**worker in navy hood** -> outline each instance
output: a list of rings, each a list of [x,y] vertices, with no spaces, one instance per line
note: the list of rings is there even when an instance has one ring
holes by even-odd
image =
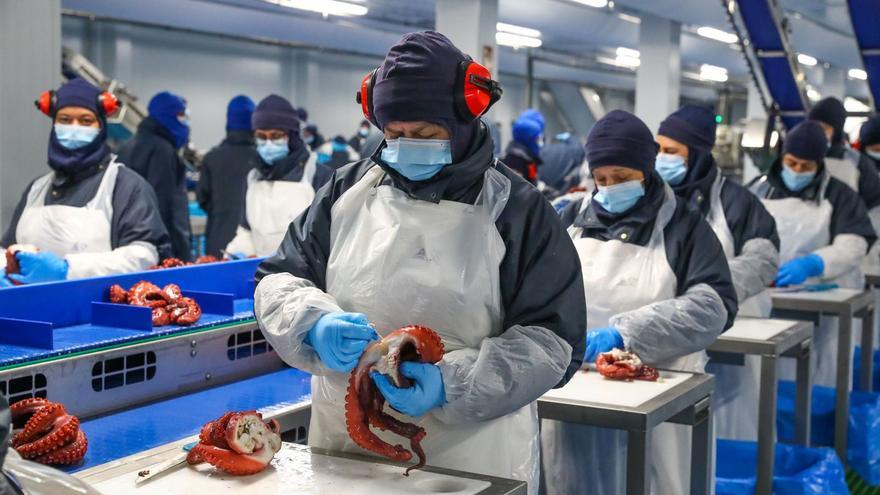
[[[779,240],[774,219],[759,200],[744,187],[724,178],[712,155],[716,132],[715,113],[708,107],[685,104],[661,122],[656,138],[660,150],[655,163],[655,169],[673,189],[678,197],[703,215],[721,243],[729,265],[739,304],[739,315],[766,318],[770,316],[772,304],[768,288],[775,278],[779,264]],[[760,359],[749,357],[744,365],[734,366],[711,362],[709,369],[716,377],[716,417],[721,418],[715,425],[718,438],[757,441],[757,417]]]
[[[538,184],[538,170],[542,163],[540,155],[543,144],[544,118],[537,110],[530,109],[522,113],[512,125],[512,132],[513,138],[506,148],[504,155],[500,158],[502,162],[534,185]]]
[[[248,173],[243,215],[235,235],[226,247],[226,251],[235,257],[255,255],[268,256],[275,253],[285,234],[290,223],[311,204],[317,190],[330,179],[333,171],[326,166],[317,163],[317,155],[311,152],[300,136],[300,122],[297,112],[287,99],[277,95],[269,95],[258,104],[252,116],[252,125],[257,151],[256,167]]]
[[[255,313],[267,338],[285,362],[312,373],[313,398],[309,444],[331,449],[365,453],[347,435],[344,400],[350,373],[368,342],[414,322],[436,330],[446,350],[438,363],[404,363],[400,372],[416,383],[413,388],[399,389],[382,373],[371,376],[397,417],[417,424],[428,432],[422,445],[431,465],[527,481],[530,493],[537,493],[538,439],[536,400],[554,386],[564,384],[580,366],[583,353],[584,294],[575,251],[551,206],[522,178],[493,159],[493,143],[479,116],[501,95],[496,82],[482,75],[465,82],[461,66],[488,76],[440,33],[430,31],[406,34],[389,51],[368,92],[360,94],[369,118],[386,137],[373,156],[338,169],[332,181],[319,190],[311,206],[291,224],[278,251],[258,268]],[[476,99],[464,101],[455,96],[465,86]]]
[[[599,354],[617,349],[633,352],[646,364],[663,369],[702,373],[707,360],[705,350],[732,324],[737,312],[737,299],[722,246],[703,216],[678,197],[653,169],[658,147],[645,123],[632,114],[615,109],[596,122],[587,139],[586,156],[597,187],[593,195],[569,204],[561,215],[578,252],[584,278],[587,316],[585,362],[594,362]],[[625,494],[624,470],[627,435],[621,431],[544,420],[541,432],[547,494]],[[652,431],[650,487],[658,494],[689,494],[688,458],[691,447],[689,427],[665,424]]]
[[[234,237],[244,211],[245,196],[247,188],[247,175],[255,166],[259,158],[257,154],[251,124],[255,104],[248,96],[238,95],[230,100],[227,110],[226,136],[220,144],[208,152],[202,161],[199,182],[196,192],[199,203],[208,215],[205,233],[205,253],[219,257],[222,256],[227,245]]]
[[[40,250],[36,253],[19,252],[16,256],[22,273],[8,276],[19,283],[45,282],[140,271],[154,264],[169,252],[169,237],[160,219],[155,195],[146,182],[116,159],[106,144],[108,108],[115,110],[116,103],[112,96],[78,77],[72,80],[53,93],[44,94],[42,109],[54,122],[48,141],[48,164],[53,171],[34,180],[25,191],[0,242],[4,249],[14,244],[33,244]],[[0,275],[0,286],[9,285],[7,277]]]
[[[859,139],[862,152],[871,158],[876,168],[880,171],[880,116],[874,116],[866,121],[862,126],[860,130]]]
[[[140,123],[136,135],[120,150],[120,159],[128,166],[145,178],[153,188],[158,199],[161,217],[171,238],[173,256],[185,261],[192,259],[191,244],[191,233],[185,175],[186,166],[178,151],[189,141],[189,127],[185,100],[177,95],[164,91],[155,95],[148,104],[148,116]]]

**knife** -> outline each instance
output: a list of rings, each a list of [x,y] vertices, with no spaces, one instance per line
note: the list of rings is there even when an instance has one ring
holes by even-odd
[[[168,471],[172,470],[186,463],[186,459],[190,450],[198,443],[196,442],[192,442],[183,446],[183,452],[177,454],[173,457],[167,460],[140,471],[137,473],[136,484],[140,484]]]

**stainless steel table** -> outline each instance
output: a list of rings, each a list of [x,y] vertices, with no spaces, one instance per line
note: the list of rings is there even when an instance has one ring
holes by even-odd
[[[876,322],[873,322],[869,332],[866,332],[866,328],[863,324],[861,344],[861,362],[860,379],[861,389],[867,391],[872,391],[873,379],[872,381],[873,367],[873,347]],[[871,267],[864,270],[866,286],[874,295],[875,304],[880,290],[880,267]],[[870,345],[865,346],[867,339],[870,339]]]
[[[852,326],[854,317],[863,317],[862,345],[872,348],[873,318],[873,293],[869,291],[849,289],[835,289],[824,292],[782,292],[772,291],[774,316],[787,318],[808,320],[818,324],[820,315],[834,316],[838,317],[838,338],[835,417],[835,449],[842,462],[846,464],[849,400],[849,392],[851,388],[852,360]],[[863,370],[866,365],[870,373],[871,359],[862,362]]]
[[[737,318],[732,328],[720,336],[708,350],[710,356],[722,365],[734,355],[741,359],[745,355],[755,355],[761,357],[758,421],[758,453],[756,469],[757,475],[756,494],[771,494],[774,463],[774,447],[776,435],[776,420],[778,377],[778,363],[781,357],[794,357],[797,361],[796,388],[796,440],[800,445],[809,446],[810,436],[810,418],[811,388],[810,361],[814,326],[811,322],[754,318]]]
[[[702,495],[710,493],[713,477],[711,461],[711,396],[714,386],[714,378],[710,375],[662,371],[660,384],[648,382],[623,382],[604,379],[596,372],[592,370],[585,372],[579,371],[565,387],[548,392],[538,400],[538,418],[606,428],[625,430],[628,434],[626,477],[626,494],[646,494],[650,493],[651,447],[651,432],[657,425],[666,422],[692,426],[692,441],[690,495]],[[657,385],[654,394],[649,387]]]

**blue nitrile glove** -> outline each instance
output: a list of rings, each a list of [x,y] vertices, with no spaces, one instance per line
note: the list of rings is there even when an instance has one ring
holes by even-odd
[[[801,284],[805,282],[807,278],[821,275],[824,270],[824,262],[821,257],[815,254],[805,256],[793,259],[785,263],[779,269],[775,281],[776,287],[782,287]]]
[[[440,368],[434,364],[406,361],[400,364],[399,373],[415,382],[411,387],[403,388],[396,387],[386,375],[373,371],[371,373],[374,383],[390,405],[396,410],[411,417],[420,417],[433,409],[441,406],[446,403],[445,389]]]
[[[4,268],[0,269],[0,288],[13,287],[14,287],[14,284],[7,278],[6,274],[6,270],[7,269]]]
[[[373,328],[369,326],[369,321],[365,315],[358,313],[334,312],[322,316],[309,331],[304,342],[313,347],[324,364],[335,371],[348,372],[355,368],[361,355],[369,343],[373,340],[377,340],[379,336]]]
[[[240,252],[228,253],[227,254],[228,258],[231,260],[241,260],[247,258],[247,256],[244,252],[238,251]]]
[[[586,338],[586,349],[584,361],[590,363],[594,362],[600,353],[608,352],[615,348],[624,349],[624,343],[621,335],[617,330],[612,327],[606,327],[592,330],[588,332]]]
[[[14,255],[19,263],[20,273],[16,274],[10,274],[9,278],[19,283],[27,284],[65,280],[68,272],[68,262],[54,253],[47,251],[42,251],[38,252],[19,252]]]

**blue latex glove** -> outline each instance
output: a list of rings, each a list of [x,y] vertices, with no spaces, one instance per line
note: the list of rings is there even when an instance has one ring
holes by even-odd
[[[821,257],[815,254],[805,256],[793,259],[785,263],[779,269],[775,281],[776,287],[782,287],[801,284],[805,282],[807,278],[821,275],[824,270],[824,262]]]
[[[441,406],[446,403],[445,389],[440,368],[434,364],[406,361],[400,364],[399,373],[415,382],[411,387],[399,388],[392,383],[389,377],[375,371],[371,372],[371,377],[379,390],[388,402],[395,410],[412,417],[420,417],[433,409]]]
[[[590,363],[594,362],[597,357],[600,353],[608,352],[615,348],[624,349],[624,343],[621,335],[617,330],[612,327],[606,327],[592,330],[587,333],[586,342],[586,350],[584,358],[585,362]]]
[[[377,340],[379,336],[373,328],[369,326],[369,322],[365,315],[358,313],[335,312],[322,316],[308,332],[305,342],[313,347],[324,364],[335,371],[348,372],[355,368],[361,355],[369,343],[373,340]]]
[[[20,267],[20,273],[16,274],[10,274],[9,278],[19,283],[27,284],[65,280],[68,272],[68,265],[67,261],[53,253],[48,251],[42,251],[38,252],[18,252],[15,255]]]
[[[231,260],[239,260],[246,259],[247,255],[243,252],[238,252],[230,253],[226,253],[227,257]]]
[[[7,269],[4,268],[0,269],[0,288],[13,287],[14,287],[14,284],[7,278],[6,274],[6,270]]]

